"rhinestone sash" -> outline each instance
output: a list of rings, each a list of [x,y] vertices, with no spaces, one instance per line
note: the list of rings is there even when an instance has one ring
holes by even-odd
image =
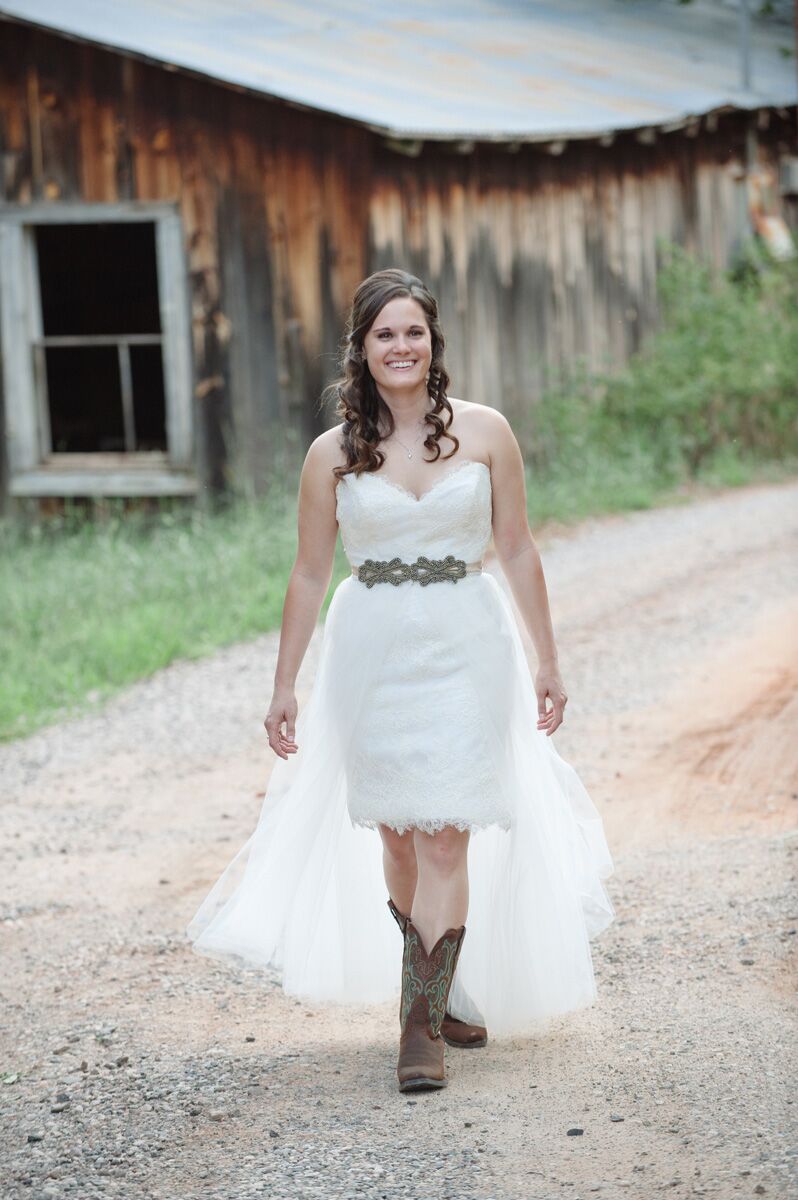
[[[423,587],[431,583],[450,581],[454,583],[468,574],[482,573],[483,565],[481,561],[469,563],[448,554],[445,558],[438,560],[420,556],[412,563],[407,563],[396,557],[389,561],[368,559],[358,566],[352,566],[352,573],[370,589],[377,583],[390,583],[396,586],[406,581],[419,583]]]

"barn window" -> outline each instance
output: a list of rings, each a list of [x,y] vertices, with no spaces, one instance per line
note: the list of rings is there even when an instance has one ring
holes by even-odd
[[[74,206],[0,210],[0,323],[9,443],[10,489],[17,495],[164,494],[194,491],[187,294],[180,222],[175,211],[158,206],[139,205],[122,208],[115,206]]]

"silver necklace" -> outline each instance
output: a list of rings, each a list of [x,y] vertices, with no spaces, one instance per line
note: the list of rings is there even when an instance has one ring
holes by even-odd
[[[396,439],[404,448],[407,454],[408,459],[413,458],[413,449],[407,446],[398,435],[394,429],[393,435]],[[417,444],[423,433],[426,422],[423,422],[420,430],[411,447],[413,447]]]

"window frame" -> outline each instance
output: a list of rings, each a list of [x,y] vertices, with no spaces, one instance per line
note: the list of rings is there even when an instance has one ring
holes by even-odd
[[[9,490],[13,496],[193,494],[199,488],[194,472],[195,444],[192,399],[191,331],[188,280],[181,219],[176,204],[131,202],[118,204],[67,203],[63,204],[0,205],[0,344],[4,396]],[[139,223],[145,221],[155,224],[155,246],[162,347],[167,452],[53,453],[50,448],[49,417],[43,368],[41,302],[35,235],[36,226],[47,224]]]

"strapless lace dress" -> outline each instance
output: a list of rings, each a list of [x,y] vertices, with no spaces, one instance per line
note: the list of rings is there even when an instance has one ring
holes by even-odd
[[[450,1010],[465,1020],[482,1018],[495,1035],[532,1031],[543,1019],[584,1006],[596,997],[589,942],[615,915],[603,883],[613,868],[599,815],[579,777],[537,725],[537,699],[513,610],[497,579],[487,572],[468,574],[454,581],[378,583],[369,588],[353,574],[338,584],[328,609],[314,685],[296,724],[297,754],[275,762],[257,828],[201,905],[188,930],[196,951],[281,971],[284,990],[314,1001],[377,1002],[398,996],[402,953],[388,909],[377,824],[435,831],[448,824],[473,831],[469,847],[470,900],[467,930],[450,998]],[[337,518],[349,562],[455,558],[470,563],[482,560],[491,538],[492,500],[490,469],[481,462],[461,461],[419,498],[379,474],[346,475],[337,485]]]

